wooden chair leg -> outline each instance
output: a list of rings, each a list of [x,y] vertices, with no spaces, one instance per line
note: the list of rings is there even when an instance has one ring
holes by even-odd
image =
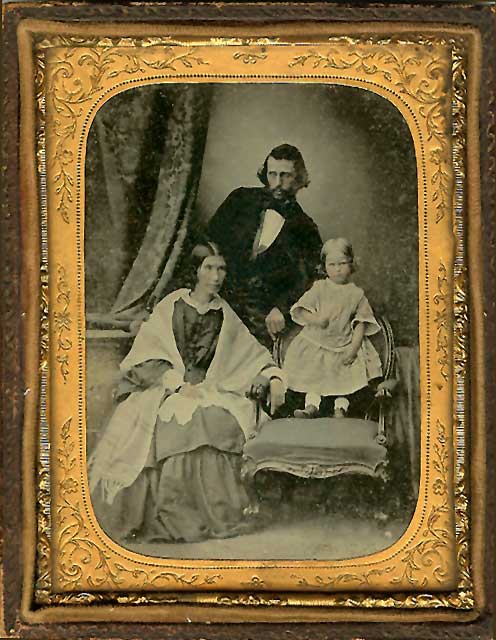
[[[388,468],[388,462],[386,461],[378,471],[378,490],[380,493],[380,498],[378,502],[380,507],[375,509],[374,519],[383,526],[386,526],[392,517],[392,503],[390,475]]]

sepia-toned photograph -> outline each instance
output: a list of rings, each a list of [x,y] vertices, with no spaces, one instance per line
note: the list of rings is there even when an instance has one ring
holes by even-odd
[[[408,125],[392,102],[366,89],[328,84],[183,84],[146,85],[119,93],[99,108],[88,135],[85,168],[86,435],[89,487],[97,522],[114,542],[141,554],[164,558],[231,559],[349,559],[381,551],[400,539],[410,521],[418,497],[420,429],[417,176],[415,150]]]
[[[16,4],[6,14],[6,120],[12,133],[3,143],[7,201],[0,221],[4,284],[2,441],[7,458],[2,470],[5,502],[0,579],[4,575],[0,636],[87,637],[248,637],[288,635],[298,628],[305,637],[490,637],[492,592],[493,471],[490,464],[493,364],[493,265],[494,125],[491,7],[415,7],[242,4],[51,4],[36,7]]]
[[[294,15],[267,5],[198,5],[183,24],[183,6],[74,6],[72,11],[44,4],[53,21],[17,7],[9,15],[11,100],[6,121],[20,123],[8,145],[9,202],[2,222],[9,316],[4,324],[5,439],[6,534],[3,558],[6,628],[11,635],[83,636],[218,635],[263,632],[287,633],[294,622],[307,634],[339,636],[435,634],[488,630],[491,550],[487,536],[495,513],[488,461],[491,369],[491,188],[490,78],[487,36],[478,30],[490,13],[407,9],[360,8],[356,14],[329,5],[307,22],[308,9],[293,5]]]

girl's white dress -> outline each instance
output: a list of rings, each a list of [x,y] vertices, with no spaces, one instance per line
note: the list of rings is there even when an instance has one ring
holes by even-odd
[[[295,317],[295,309],[301,309],[322,313],[330,320],[326,328],[305,325],[288,347],[283,367],[288,377],[288,387],[295,391],[306,393],[312,392],[324,396],[338,396],[351,394],[367,386],[369,381],[382,375],[381,361],[377,352],[368,337],[380,331],[380,327],[374,317],[373,312],[365,296],[364,291],[353,283],[337,284],[328,279],[317,281],[291,308],[291,315],[294,321],[302,325]],[[356,357],[351,365],[343,365],[341,353],[351,342],[354,325],[359,322],[365,323],[365,335]]]

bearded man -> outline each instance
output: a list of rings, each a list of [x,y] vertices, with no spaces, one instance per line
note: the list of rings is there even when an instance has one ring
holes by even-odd
[[[289,325],[289,308],[313,282],[319,262],[322,241],[316,224],[302,209],[296,199],[296,193],[310,183],[302,155],[297,148],[288,144],[283,144],[271,150],[257,175],[264,187],[242,187],[233,191],[220,206],[208,224],[207,234],[210,239],[219,245],[226,259],[229,277],[224,295],[250,330],[264,344],[270,348],[274,339]]]

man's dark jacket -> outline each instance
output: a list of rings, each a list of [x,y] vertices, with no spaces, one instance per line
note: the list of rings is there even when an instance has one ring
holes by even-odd
[[[322,243],[317,226],[302,209],[294,197],[284,201],[276,200],[267,188],[242,188],[234,190],[219,208],[209,223],[207,233],[209,239],[218,244],[227,262],[228,273],[225,297],[255,336],[267,344],[267,332],[265,326],[265,318],[272,308],[276,307],[289,319],[288,313],[291,306],[310,285],[315,277],[319,262]],[[274,209],[286,219],[278,235],[268,249],[254,257],[252,253],[254,241],[262,219],[262,213],[268,209]]]

